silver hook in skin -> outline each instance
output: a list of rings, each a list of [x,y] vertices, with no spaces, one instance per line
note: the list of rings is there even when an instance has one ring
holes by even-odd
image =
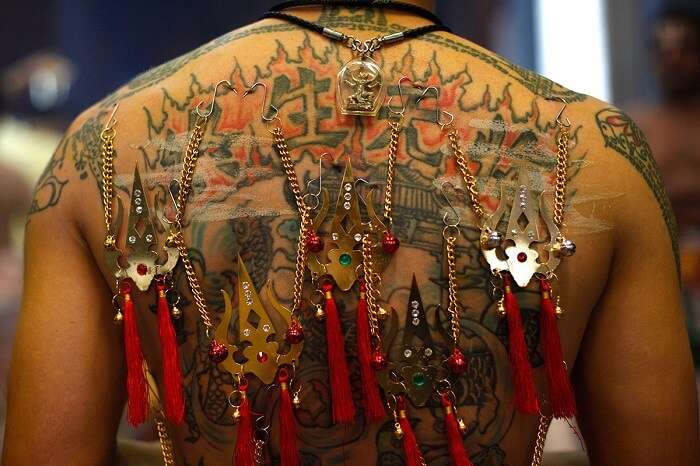
[[[439,125],[442,131],[443,130],[454,122],[454,114],[440,108],[440,89],[436,86],[432,85],[425,88],[424,89],[420,96],[418,96],[416,100],[416,104],[419,104],[423,99],[427,98],[427,94],[429,91],[433,91],[436,102],[435,111],[435,123]],[[448,118],[448,122],[441,121],[441,117],[445,114]]]
[[[402,82],[407,80],[412,83],[416,87],[420,88],[420,86],[415,85],[411,79],[405,75],[398,80],[397,88],[398,86],[398,93],[401,104],[401,108],[398,112],[391,107],[391,102],[395,96],[390,96],[386,104],[388,108],[390,113],[394,116],[400,117],[404,116],[407,107],[407,103],[405,102],[404,97],[402,91]]]
[[[571,126],[571,122],[567,116],[565,124],[561,119],[562,115],[567,107],[568,103],[563,97],[559,97],[555,99],[563,102],[564,104],[558,113],[555,119],[556,123],[561,126],[567,127],[567,128]]]
[[[204,102],[205,101],[201,101],[196,107],[195,112],[199,117],[204,118],[208,118],[213,112],[215,103],[217,96],[218,90],[221,85],[224,85],[230,90],[237,94],[238,92],[229,80],[221,80],[215,85],[214,90],[214,94],[211,103],[211,105],[208,112],[204,113],[200,110]]]
[[[108,120],[105,124],[101,133],[101,135],[113,129],[116,125],[117,121],[115,117],[117,110],[119,106],[119,102],[115,103],[115,104]]]
[[[446,182],[441,185],[441,191],[444,198],[452,212],[452,214],[456,220],[453,222],[448,222],[448,217],[450,214],[449,212],[445,212],[443,216],[443,222],[446,227],[454,228],[458,227],[461,221],[460,217],[456,209],[450,200],[445,188],[448,184],[454,190],[454,186],[451,182]]]
[[[324,156],[328,156],[333,163],[334,158],[329,152],[325,152],[320,155],[319,160],[319,175],[317,179],[312,179],[307,182],[307,192],[304,196],[306,205],[313,210],[320,204],[319,198],[322,192],[322,183],[323,161]],[[315,194],[311,192],[311,186],[314,181],[318,181],[318,190]],[[315,200],[313,205],[307,202],[307,198],[312,198]]]
[[[277,118],[279,113],[279,109],[271,103],[269,108],[273,110],[273,114],[270,118],[265,116],[265,102],[267,101],[267,97],[268,89],[266,84],[262,82],[256,82],[244,92],[243,97],[244,98],[249,94],[253,93],[257,86],[262,86],[264,90],[264,96],[261,109],[261,117],[263,121],[267,122],[271,122]]]

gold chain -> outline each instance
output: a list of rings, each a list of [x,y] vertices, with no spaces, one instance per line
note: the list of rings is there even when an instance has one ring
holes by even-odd
[[[277,124],[272,132],[274,139],[274,145],[280,157],[285,174],[290,188],[294,197],[300,217],[300,223],[299,236],[297,246],[297,257],[295,267],[295,272],[293,292],[293,305],[292,314],[293,318],[297,318],[302,308],[304,278],[307,256],[306,238],[308,233],[311,228],[312,221],[309,210],[304,201],[299,183],[289,151],[287,142],[283,134],[281,126]]]
[[[166,425],[161,417],[162,413],[156,417],[155,421],[164,464],[166,466],[171,466],[175,465],[174,454],[173,449],[172,442],[167,432]]]
[[[566,125],[559,123],[560,132],[557,143],[557,154],[556,177],[555,192],[553,220],[557,228],[561,228],[563,222],[564,208],[566,189],[567,173],[568,157],[569,129]]]
[[[384,218],[388,221],[390,230],[393,226],[392,209],[392,200],[394,176],[395,169],[397,158],[400,133],[401,133],[401,121],[391,121],[389,124],[391,128],[391,133],[388,153],[387,166],[387,175],[384,196]]]
[[[472,209],[476,217],[478,225],[481,226],[485,216],[485,212],[479,201],[479,194],[477,188],[477,181],[475,177],[470,171],[463,151],[459,143],[459,138],[457,129],[454,129],[447,134],[450,141],[450,145],[457,163],[459,169],[462,174],[468,193]]]
[[[536,442],[535,449],[531,466],[541,466],[543,458],[546,438],[550,422],[551,422],[551,416],[547,416],[540,414],[539,418],[539,422]]]
[[[459,342],[459,338],[461,331],[459,317],[459,308],[457,292],[456,264],[455,249],[455,243],[458,235],[449,235],[448,226],[442,231],[446,241],[446,250],[448,269],[448,306],[447,310],[451,320],[450,324],[453,342],[455,348]]]
[[[379,298],[379,291],[381,287],[381,276],[377,273],[373,271],[374,267],[372,251],[372,246],[369,232],[362,237],[362,255],[363,261],[362,265],[364,278],[366,286],[366,296],[369,322],[371,335],[377,340],[380,345],[380,337],[378,316],[377,307],[377,301]]]
[[[109,249],[116,249],[116,237],[112,230],[113,209],[114,175],[114,141],[116,133],[113,125],[111,128],[105,127],[100,134],[101,143],[101,156],[102,162],[101,166],[102,188],[102,197],[104,213],[104,220],[106,228],[106,233],[104,246]]]
[[[182,231],[182,224],[188,198],[192,190],[193,177],[200,152],[199,148],[202,140],[208,117],[198,116],[196,123],[188,142],[185,152],[180,178],[180,185],[176,202],[175,220],[173,224],[173,229],[166,241],[177,248],[182,262],[191,292],[201,319],[206,328],[207,336],[210,336],[213,325],[210,318],[205,297],[194,267],[189,256],[189,252]]]

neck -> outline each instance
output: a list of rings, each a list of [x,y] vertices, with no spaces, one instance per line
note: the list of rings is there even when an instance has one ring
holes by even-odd
[[[404,4],[405,3],[413,4],[415,5],[434,12],[435,10],[435,1],[433,0],[402,0]]]

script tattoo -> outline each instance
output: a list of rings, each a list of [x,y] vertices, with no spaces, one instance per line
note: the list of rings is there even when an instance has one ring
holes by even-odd
[[[653,193],[659,205],[671,239],[677,266],[680,264],[677,236],[677,227],[674,215],[663,183],[650,147],[640,129],[630,117],[618,109],[614,108],[606,108],[596,113],[596,121],[603,137],[605,142],[605,146],[611,148],[625,157],[642,176]]]

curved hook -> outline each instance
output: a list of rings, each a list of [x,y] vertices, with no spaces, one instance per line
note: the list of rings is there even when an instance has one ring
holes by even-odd
[[[269,117],[265,117],[265,102],[267,101],[267,97],[268,89],[266,84],[262,82],[257,81],[244,92],[243,97],[244,98],[249,94],[253,92],[257,86],[262,86],[264,89],[264,94],[263,101],[261,109],[261,117],[263,121],[268,122],[272,121],[277,118],[279,113],[279,109],[271,103],[270,108],[274,111],[273,116]]]
[[[358,194],[357,196],[360,203],[367,209],[367,204],[364,197],[359,194],[359,190],[357,188],[358,183],[364,183],[371,192],[377,185],[381,185],[383,183],[374,182],[370,182],[363,178],[357,178],[354,183],[354,187]]]
[[[449,207],[452,211],[452,214],[456,220],[455,222],[448,222],[447,218],[450,214],[449,212],[445,212],[443,216],[443,222],[446,227],[454,228],[458,227],[461,221],[460,217],[456,209],[450,200],[447,194],[445,189],[446,185],[451,186],[454,190],[454,185],[450,182],[444,182],[441,186],[441,191],[443,196]]]
[[[567,107],[568,103],[563,97],[558,97],[557,100],[561,100],[564,104],[558,113],[555,119],[556,123],[561,126],[567,127],[571,127],[571,123],[568,117],[566,117],[566,123],[564,123],[561,119],[561,117],[563,113]]]
[[[407,107],[407,103],[405,102],[403,94],[401,85],[403,81],[407,80],[412,83],[416,87],[420,87],[413,82],[408,76],[404,75],[398,80],[397,88],[398,86],[398,93],[401,104],[401,110],[395,111],[391,106],[391,102],[395,96],[390,96],[386,104],[388,108],[390,113],[395,116],[404,116]]]
[[[436,124],[440,124],[440,117],[441,115],[439,101],[440,95],[440,91],[438,87],[434,85],[432,85],[425,88],[421,94],[416,99],[416,105],[418,105],[422,100],[426,98],[426,94],[432,90],[435,95],[436,106],[435,104],[435,113],[436,111],[435,122]]]
[[[454,114],[445,110],[441,110],[441,114],[443,115],[447,115],[449,117],[449,121],[446,122],[442,122],[438,121],[441,131],[444,131],[446,127],[451,126],[455,118]]]
[[[319,198],[322,193],[322,185],[323,159],[326,155],[334,162],[334,156],[328,152],[325,152],[320,155],[318,163],[319,163],[319,175],[317,179],[311,179],[306,183],[307,191],[303,198],[309,197],[314,198],[315,202],[313,207],[307,202],[307,207],[314,209],[320,204]],[[318,190],[315,194],[311,192],[311,184],[318,180]]]
[[[116,112],[119,106],[119,102],[115,103],[115,104],[108,120],[105,124],[101,133],[100,134],[101,136],[105,133],[113,129],[114,129],[115,126],[117,122],[116,117],[115,119]]]
[[[172,179],[169,185],[167,190],[175,211],[178,209],[177,198],[180,188],[181,188],[180,181],[176,179]],[[161,216],[161,220],[168,225],[173,225],[175,222],[175,220],[170,220],[165,213],[165,207]]]
[[[204,113],[201,111],[201,107],[204,102],[204,100],[199,103],[195,109],[195,113],[202,118],[208,118],[213,113],[214,107],[218,92],[219,86],[224,85],[230,90],[237,94],[238,92],[229,80],[221,80],[215,85],[214,90],[214,94],[211,103],[211,105],[208,112]]]

